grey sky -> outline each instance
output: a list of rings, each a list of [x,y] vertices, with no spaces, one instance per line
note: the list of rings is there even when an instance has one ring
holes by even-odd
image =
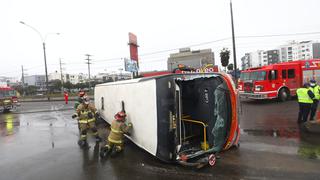
[[[159,1],[141,0],[134,1],[126,0],[108,1],[101,0],[0,0],[0,46],[1,50],[0,57],[1,63],[0,76],[20,76],[22,64],[25,68],[28,75],[44,74],[44,64],[41,40],[38,34],[30,28],[18,22],[23,21],[37,29],[44,37],[47,33],[60,32],[59,36],[50,34],[46,37],[48,73],[59,70],[59,57],[64,63],[65,72],[72,73],[82,72],[87,73],[87,67],[85,63],[85,54],[92,54],[92,75],[100,72],[117,70],[122,64],[120,58],[129,56],[128,39],[128,31],[137,34],[140,55],[163,50],[180,48],[195,44],[231,37],[229,0],[186,0],[182,1],[166,0]],[[233,0],[233,5],[236,36],[264,35],[275,34],[285,34],[320,31],[320,27],[318,11],[320,4],[320,0]],[[298,36],[287,36],[267,38],[245,38],[237,39],[237,50],[238,68],[240,65],[240,59],[245,53],[259,49],[275,48],[289,40],[316,40],[320,39],[320,34]],[[165,69],[167,57],[176,50],[162,53],[140,56],[141,70]],[[212,48],[216,55],[216,63],[220,66],[219,51],[224,47],[231,48],[231,39],[224,41],[191,47],[193,49]]]

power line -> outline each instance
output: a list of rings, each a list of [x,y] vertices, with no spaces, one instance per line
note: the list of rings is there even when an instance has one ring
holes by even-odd
[[[89,80],[89,84],[88,82],[89,86],[89,92],[91,87],[90,80],[91,82],[90,73],[90,63],[91,65],[90,60],[91,62],[90,56],[92,56],[88,54],[84,55],[88,57],[87,58],[86,60],[87,60],[86,64],[88,64],[88,70]]]

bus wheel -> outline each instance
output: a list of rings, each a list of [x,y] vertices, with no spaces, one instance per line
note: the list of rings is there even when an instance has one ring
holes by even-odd
[[[283,102],[287,100],[289,95],[288,94],[287,92],[284,88],[280,90],[278,97],[279,101]]]

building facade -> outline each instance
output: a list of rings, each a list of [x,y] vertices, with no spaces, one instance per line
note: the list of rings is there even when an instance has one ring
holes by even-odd
[[[62,74],[63,82],[69,82],[73,84],[81,83],[85,83],[88,79],[88,76],[86,74],[80,73],[78,74]],[[61,80],[61,73],[60,73],[57,71],[54,72],[49,74],[49,78],[48,76],[49,81],[54,80]]]
[[[279,55],[279,51],[278,49],[275,49],[266,51],[267,53],[267,59],[268,65],[278,63],[280,62]]]
[[[179,64],[183,64],[187,66],[189,66],[193,68],[200,68],[204,66],[204,65],[211,64],[215,65],[214,56],[214,54],[211,49],[195,50],[191,51],[190,48],[183,48],[179,50],[179,53],[174,53],[169,55],[171,56],[168,58],[167,65],[169,71],[171,71],[178,67]]]
[[[25,76],[24,78],[24,82],[26,86],[35,86],[41,88],[45,88],[46,84],[46,79],[45,75],[32,75],[30,76]]]
[[[279,48],[271,50],[262,51],[258,51],[249,53],[245,53],[245,55],[242,59],[242,69],[245,69],[253,67],[257,67],[272,64],[281,62],[285,62],[297,60],[301,60],[316,59],[320,58],[320,43],[312,41],[304,41],[300,42],[292,41],[284,45],[279,46]]]

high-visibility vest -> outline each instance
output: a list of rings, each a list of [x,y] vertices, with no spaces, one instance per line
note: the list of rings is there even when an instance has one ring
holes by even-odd
[[[311,86],[311,88],[315,96],[314,99],[320,100],[320,92],[319,94],[320,86],[318,85],[316,85],[316,86],[312,88]]]
[[[310,89],[304,88],[301,88],[297,89],[298,102],[303,103],[308,103],[312,104],[313,102],[313,100],[309,97],[308,92]]]

